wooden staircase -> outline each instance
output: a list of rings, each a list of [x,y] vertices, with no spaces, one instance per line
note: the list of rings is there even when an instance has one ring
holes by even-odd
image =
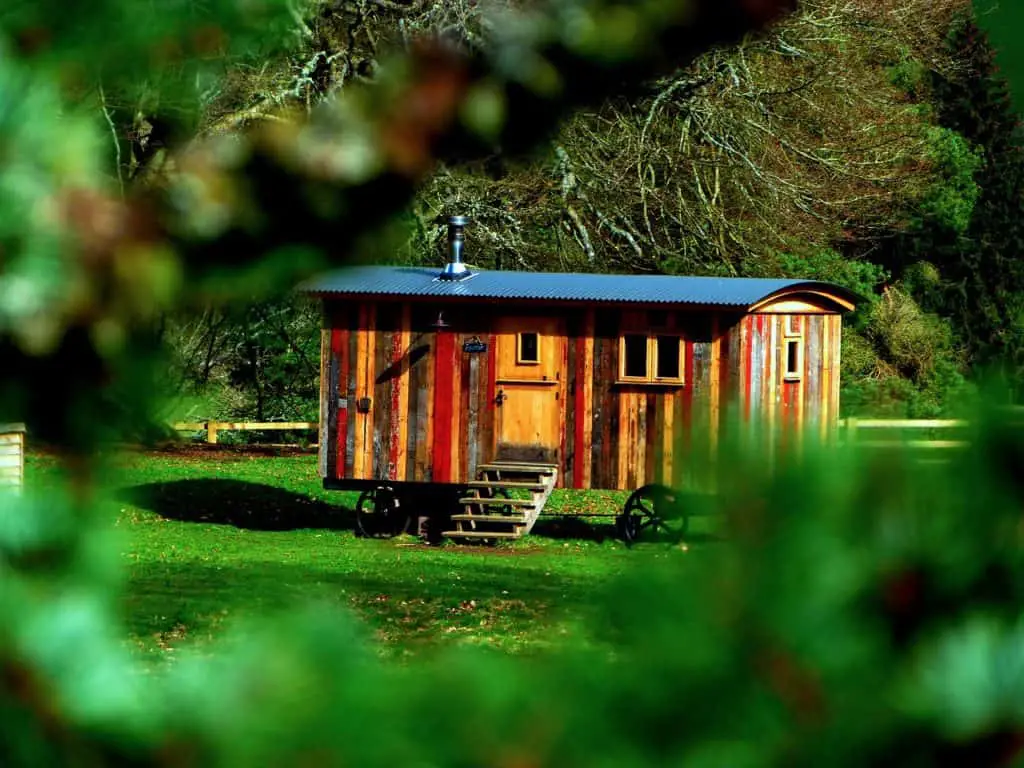
[[[460,513],[451,516],[455,530],[445,531],[443,535],[454,540],[515,540],[530,532],[539,516],[557,481],[557,465],[528,462],[495,462],[478,466],[477,479],[469,482],[465,496],[459,499]]]

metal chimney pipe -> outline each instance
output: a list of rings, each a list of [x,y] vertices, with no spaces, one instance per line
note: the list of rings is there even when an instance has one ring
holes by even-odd
[[[448,222],[449,261],[440,275],[441,279],[452,280],[459,280],[470,276],[470,271],[462,260],[465,237],[464,227],[469,222],[468,217],[462,216],[450,216]]]

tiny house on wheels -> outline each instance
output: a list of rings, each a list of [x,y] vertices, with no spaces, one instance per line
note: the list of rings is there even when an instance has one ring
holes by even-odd
[[[458,540],[516,538],[529,531],[554,487],[633,490],[619,519],[619,531],[628,541],[657,528],[684,534],[686,513],[674,502],[687,474],[687,436],[700,431],[714,441],[727,409],[738,408],[741,418],[776,426],[832,430],[838,415],[841,318],[859,298],[837,285],[805,280],[513,272],[470,269],[462,259],[465,218],[449,219],[450,262],[444,268],[361,266],[341,269],[308,282],[302,289],[323,301],[320,468],[325,489],[360,490],[356,524],[368,536],[406,532],[413,512],[445,536]]]

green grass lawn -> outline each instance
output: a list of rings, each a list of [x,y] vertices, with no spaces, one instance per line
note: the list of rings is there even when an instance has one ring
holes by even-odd
[[[625,494],[556,492],[546,509],[557,516],[542,518],[533,535],[511,545],[495,547],[426,546],[411,537],[389,540],[360,539],[351,532],[355,495],[322,490],[313,455],[256,456],[198,451],[191,453],[124,453],[107,457],[103,492],[123,541],[126,587],[123,604],[128,639],[146,659],[166,659],[182,648],[212,648],[234,622],[302,606],[311,599],[329,610],[355,612],[379,638],[383,653],[400,656],[454,643],[482,644],[512,652],[528,652],[567,643],[601,645],[604,625],[594,595],[611,579],[643,560],[680,555],[663,544],[629,549],[611,537],[611,518],[562,519],[563,514],[614,512]],[[47,483],[58,469],[55,459],[30,455],[27,464],[27,483]]]

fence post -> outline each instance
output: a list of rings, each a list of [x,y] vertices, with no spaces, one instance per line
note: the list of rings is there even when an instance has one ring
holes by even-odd
[[[216,421],[207,421],[207,444],[217,444],[217,429],[218,425]]]

